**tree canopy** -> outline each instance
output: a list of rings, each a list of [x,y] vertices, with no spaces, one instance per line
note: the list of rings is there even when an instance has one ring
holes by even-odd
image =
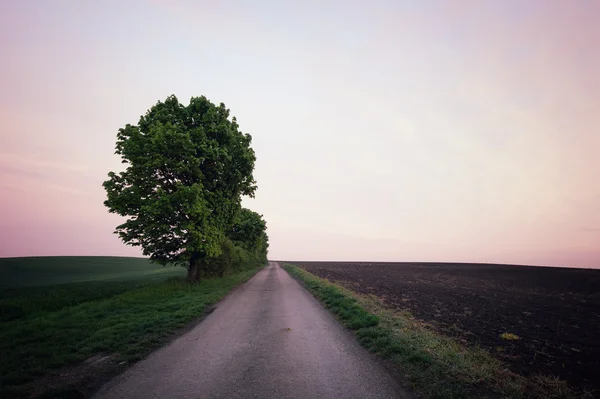
[[[109,179],[103,183],[108,199],[104,202],[110,212],[124,216],[128,219],[116,228],[116,232],[126,244],[141,247],[145,255],[149,255],[151,260],[164,264],[172,263],[188,266],[188,277],[193,280],[198,279],[198,269],[210,259],[221,255],[229,232],[237,229],[234,225],[250,216],[241,209],[241,195],[253,196],[257,187],[253,175],[256,157],[251,145],[251,136],[240,131],[235,117],[229,118],[230,112],[223,103],[217,106],[204,97],[193,97],[188,106],[182,105],[175,96],[170,96],[163,102],[159,102],[141,116],[137,125],[128,124],[118,131],[116,149],[126,167],[122,172],[108,174]],[[246,245],[249,239],[238,234],[230,238],[248,251],[252,248]],[[266,226],[259,216],[263,233]]]
[[[266,232],[266,223],[260,214],[246,208],[242,208],[227,233],[228,238],[236,245],[257,256],[266,256],[268,245],[268,238]]]

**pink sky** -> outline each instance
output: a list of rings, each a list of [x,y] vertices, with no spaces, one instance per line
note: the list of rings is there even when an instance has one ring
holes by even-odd
[[[267,218],[273,259],[497,262],[590,267],[600,267],[600,42],[600,3],[593,0],[451,1],[302,2],[293,7],[274,2],[243,3],[174,1],[38,2],[32,1],[0,2],[0,236],[0,256],[57,255],[140,255],[139,249],[124,246],[112,232],[121,219],[105,211],[102,183],[108,172],[122,167],[113,152],[117,129],[138,119],[151,105],[173,93],[186,103],[191,96],[205,95],[215,102],[225,102],[245,132],[252,133],[258,159],[255,176],[259,186],[256,199],[243,202]]]

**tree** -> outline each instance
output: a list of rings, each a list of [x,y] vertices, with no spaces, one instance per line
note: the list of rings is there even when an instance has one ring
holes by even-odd
[[[197,281],[202,274],[201,266],[206,259],[218,256],[221,252],[221,243],[226,231],[232,224],[241,208],[241,195],[253,196],[256,189],[253,174],[255,155],[251,147],[251,136],[240,131],[235,117],[229,119],[230,112],[222,102],[218,107],[205,97],[193,97],[187,107],[179,103],[175,96],[170,96],[163,102],[159,102],[140,118],[138,125],[127,125],[119,130],[117,137],[116,152],[127,166],[123,173],[110,172],[108,180],[103,183],[108,198],[104,203],[111,212],[128,218],[126,222],[118,226],[115,231],[127,245],[141,246],[145,255],[149,255],[151,260],[163,264],[177,264],[188,267],[188,280]]]
[[[227,237],[236,245],[251,253],[259,259],[256,260],[266,260],[268,245],[268,237],[266,233],[266,223],[260,214],[243,207],[236,217],[231,227],[227,233]]]

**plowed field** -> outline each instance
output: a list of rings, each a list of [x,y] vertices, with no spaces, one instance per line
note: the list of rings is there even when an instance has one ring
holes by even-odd
[[[540,374],[557,376],[567,381],[575,388],[587,388],[600,396],[600,270],[479,264],[382,263],[302,262],[291,262],[314,274],[342,284],[360,293],[375,295],[390,307],[409,310],[415,317],[432,325],[434,329],[470,344],[476,344],[487,349],[494,355],[507,362],[512,370],[526,376]],[[516,335],[519,339],[510,341],[500,337],[504,332]]]

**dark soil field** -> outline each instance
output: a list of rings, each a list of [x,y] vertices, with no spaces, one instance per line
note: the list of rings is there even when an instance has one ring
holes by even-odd
[[[409,310],[415,317],[432,325],[434,329],[470,344],[476,344],[487,349],[494,355],[507,362],[511,370],[526,376],[545,375],[556,376],[568,382],[573,388],[590,390],[600,398],[600,270],[479,264],[384,263],[300,262],[291,262],[314,274],[342,284],[361,294],[374,294],[390,307]],[[518,335],[518,340],[501,339],[503,332]]]

